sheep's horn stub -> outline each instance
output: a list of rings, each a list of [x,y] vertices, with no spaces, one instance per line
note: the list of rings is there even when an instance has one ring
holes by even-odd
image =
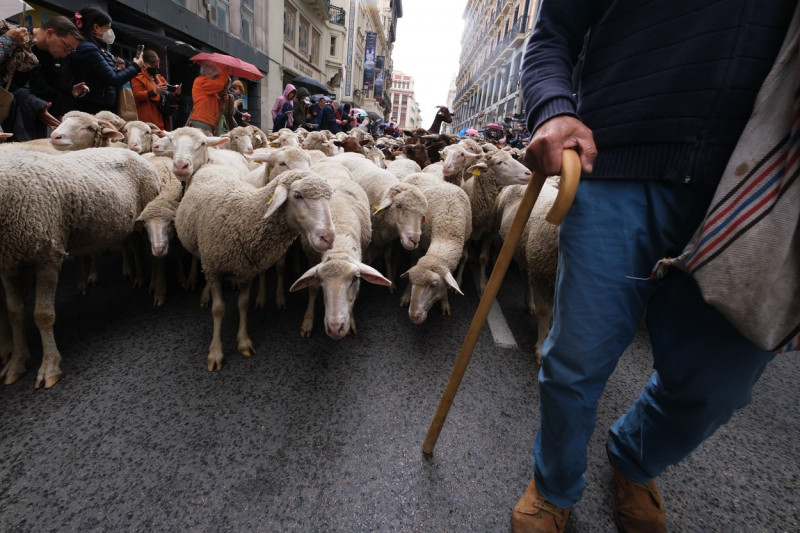
[[[548,222],[554,225],[559,225],[573,203],[580,179],[581,165],[578,153],[571,149],[563,150],[562,157],[562,163],[561,176],[558,194],[546,218]]]

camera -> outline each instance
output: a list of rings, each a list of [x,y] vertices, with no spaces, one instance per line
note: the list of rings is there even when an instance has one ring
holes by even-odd
[[[177,85],[166,84],[167,89],[169,92],[173,92],[177,89]]]

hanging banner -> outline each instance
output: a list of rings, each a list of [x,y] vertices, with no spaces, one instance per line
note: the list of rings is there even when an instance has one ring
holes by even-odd
[[[375,74],[374,91],[373,95],[376,100],[380,100],[383,96],[384,76],[384,72],[385,56],[377,56],[375,64]]]
[[[376,48],[377,34],[374,32],[366,32],[365,56],[364,65],[364,80],[363,89],[366,90],[373,88],[375,76],[375,68]]]

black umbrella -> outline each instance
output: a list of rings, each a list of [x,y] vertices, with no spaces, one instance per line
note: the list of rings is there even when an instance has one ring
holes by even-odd
[[[309,77],[305,76],[299,76],[294,78],[291,82],[295,87],[303,87],[307,88],[310,92],[315,93],[328,93],[329,91],[328,87],[323,83],[319,81]]]

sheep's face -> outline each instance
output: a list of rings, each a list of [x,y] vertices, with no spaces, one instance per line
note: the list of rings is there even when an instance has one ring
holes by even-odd
[[[154,257],[165,257],[169,250],[169,241],[175,234],[174,221],[177,205],[166,200],[157,198],[149,203],[143,210],[135,222],[142,224],[147,232],[151,245],[151,252]]]
[[[435,302],[442,300],[446,295],[448,285],[442,276],[433,271],[418,265],[411,268],[403,277],[408,277],[411,284],[411,294],[408,313],[410,319],[413,324],[418,325],[422,324],[426,319],[429,311]]]
[[[275,151],[268,154],[266,159],[268,171],[268,179],[272,180],[283,172],[290,170],[306,170],[310,168],[311,164],[311,159],[308,152],[298,147],[290,146]]]
[[[253,138],[248,130],[243,127],[236,127],[228,135],[231,140],[231,149],[232,149],[240,153],[248,155],[253,153],[254,147]]]
[[[510,153],[503,151],[496,151],[488,154],[486,160],[488,166],[494,173],[494,179],[498,186],[517,185],[523,185],[528,183],[532,176],[531,171],[521,163],[513,158]]]
[[[62,151],[70,151],[106,145],[112,140],[116,141],[124,139],[124,135],[115,129],[111,124],[92,115],[75,110],[64,115],[62,122],[51,134],[50,143],[56,149]]]
[[[333,258],[329,256],[320,263],[310,269],[294,283],[290,290],[295,291],[313,285],[321,286],[324,298],[325,316],[324,322],[326,334],[332,339],[337,340],[346,336],[354,325],[352,315],[353,306],[359,291],[361,279],[379,285],[390,286],[391,282],[375,269],[363,263],[356,263],[349,259]]]
[[[151,151],[153,133],[150,127],[146,123],[139,121],[135,121],[126,124],[122,129],[127,139],[128,148],[133,151],[140,154],[146,153]]]
[[[173,172],[180,180],[187,180],[199,167],[208,162],[208,148],[214,146],[220,146],[228,143],[230,139],[226,137],[207,137],[195,128],[178,128],[156,144],[160,145],[167,138],[172,145],[173,157]]]
[[[469,152],[463,147],[456,145],[451,145],[446,147],[442,150],[443,166],[443,175],[446,177],[460,176],[463,171],[470,165],[480,159],[480,155]]]
[[[322,178],[314,173],[301,179],[295,180],[289,185],[286,201],[286,218],[290,225],[303,234],[315,250],[322,252],[331,248],[334,242],[335,234],[330,208],[330,201],[332,194],[332,190],[329,184]]]
[[[422,231],[422,227],[427,209],[427,202],[421,192],[393,186],[388,192],[387,197],[382,205],[386,205],[387,215],[396,227],[401,243],[406,250],[413,250],[418,247]]]

